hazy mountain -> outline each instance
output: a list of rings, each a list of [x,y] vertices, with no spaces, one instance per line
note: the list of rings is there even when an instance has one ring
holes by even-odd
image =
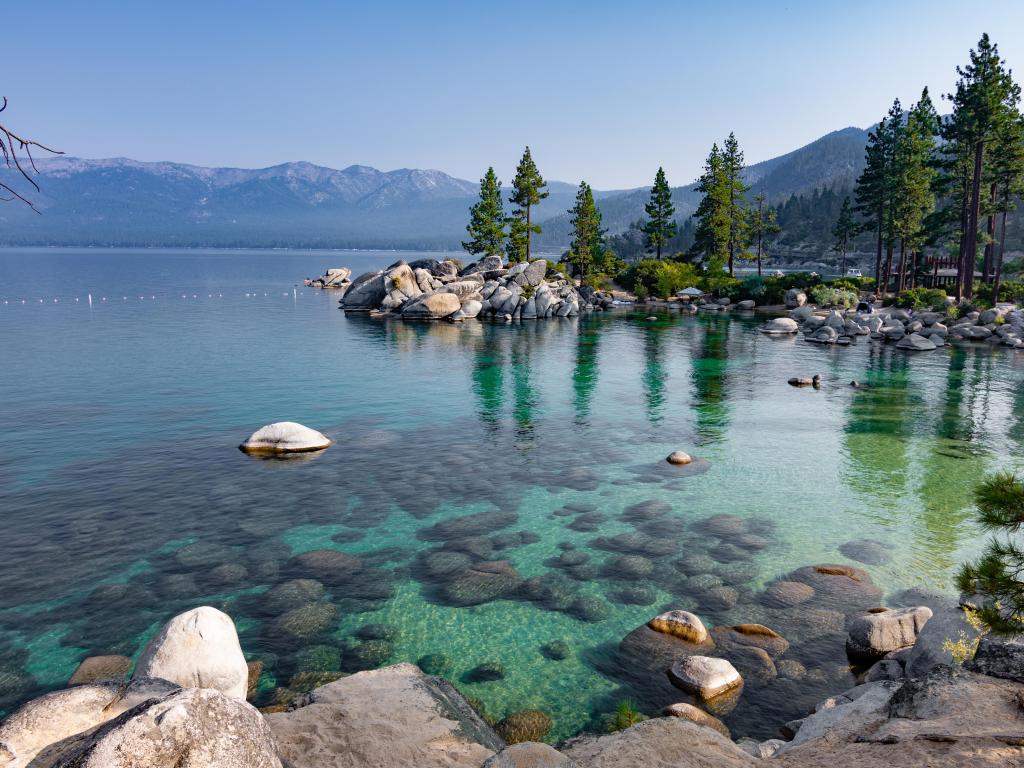
[[[40,192],[30,194],[42,215],[16,204],[0,204],[0,242],[8,244],[48,244],[458,248],[479,183],[452,177],[438,170],[401,169],[387,172],[356,164],[340,171],[299,161],[262,169],[209,168],[165,162],[148,163],[125,159],[90,160],[60,157],[38,160]],[[796,151],[749,167],[746,177],[756,190],[764,190],[774,201],[822,187],[849,186],[862,167],[866,131],[850,127],[828,135]],[[540,244],[559,248],[569,241],[569,222],[565,213],[575,197],[576,185],[554,181],[549,186],[550,196],[536,209],[534,219],[544,224]],[[620,231],[642,216],[648,189],[595,191],[609,231]],[[692,185],[673,190],[678,216],[687,217],[698,201]],[[26,184],[8,169],[2,169],[0,178],[26,191]]]

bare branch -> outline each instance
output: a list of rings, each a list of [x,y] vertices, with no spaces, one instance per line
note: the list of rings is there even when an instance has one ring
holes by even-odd
[[[28,181],[37,192],[41,191],[37,182],[31,177],[22,163],[18,153],[23,153],[28,161],[28,166],[36,174],[40,173],[31,150],[34,147],[58,156],[64,152],[51,148],[31,139],[25,138],[15,133],[4,125],[0,123],[0,152],[7,167],[14,167],[26,181]],[[4,190],[14,197],[0,197],[0,201],[9,202],[15,200],[20,200],[36,211],[34,204],[7,184],[0,182],[0,189]],[[7,97],[2,97],[2,103],[0,107],[0,112],[5,111],[8,104]]]

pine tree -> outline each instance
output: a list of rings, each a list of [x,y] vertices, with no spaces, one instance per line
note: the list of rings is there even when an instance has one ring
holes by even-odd
[[[716,275],[725,268],[729,255],[729,248],[732,222],[730,218],[730,192],[721,151],[716,143],[712,148],[696,188],[703,196],[694,215],[696,222],[693,245],[690,250],[691,255],[702,262],[707,273]]]
[[[855,188],[855,209],[862,218],[864,229],[874,230],[876,237],[876,251],[875,270],[876,292],[880,294],[887,289],[894,240],[892,207],[895,191],[896,148],[901,130],[902,108],[897,98],[887,114],[879,123],[875,130],[869,133],[868,142],[865,152],[865,169],[857,180]],[[886,254],[887,267],[883,268],[883,246]]]
[[[573,227],[574,237],[570,247],[569,260],[579,277],[581,287],[587,274],[592,269],[601,249],[601,214],[595,203],[590,186],[585,182],[581,182],[573,208],[569,210],[570,220]]]
[[[847,254],[850,241],[859,231],[859,227],[853,216],[853,209],[848,195],[844,201],[835,225],[832,230],[832,235],[836,238],[832,250],[841,255],[840,275],[845,276],[846,272]]]
[[[547,185],[533,160],[528,145],[517,167],[515,178],[512,183],[513,191],[509,201],[517,206],[513,211],[510,227],[509,257],[511,261],[529,261],[531,253],[531,234],[541,232],[541,227],[531,222],[531,208],[549,196],[549,192],[543,190]],[[512,238],[516,237],[516,243],[513,248]]]
[[[1024,484],[1014,474],[1000,473],[986,480],[976,489],[975,496],[979,523],[994,534],[1002,531],[1006,538],[1000,539],[993,535],[978,561],[962,566],[957,579],[959,589],[970,594],[979,594],[990,599],[978,612],[983,623],[996,632],[1017,633],[1024,631],[1024,581],[1019,577],[1024,570],[1024,552],[1019,543],[1019,535],[1024,524]]]
[[[947,95],[953,106],[953,114],[943,138],[955,142],[955,148],[963,155],[969,154],[973,161],[969,194],[966,207],[966,216],[962,217],[958,285],[961,295],[971,299],[973,291],[973,277],[977,255],[978,232],[986,151],[993,144],[999,126],[1008,114],[1017,114],[1021,91],[999,55],[997,46],[984,33],[976,48],[970,51],[970,63],[965,67],[957,67],[959,77],[954,94]]]
[[[645,206],[645,211],[649,219],[642,225],[642,229],[645,234],[645,246],[648,251],[655,250],[657,260],[662,258],[662,250],[668,240],[675,236],[677,231],[677,225],[673,217],[675,211],[672,201],[672,194],[663,169],[659,166],[650,195],[650,200]]]
[[[1001,225],[996,258],[993,288],[993,304],[999,301],[999,296],[1006,237],[1006,222],[1008,211],[1015,209],[1015,198],[1024,195],[1024,116],[1006,115],[1001,122],[996,134],[994,156],[991,171],[992,182],[996,191],[994,212],[1001,216]]]
[[[481,179],[479,201],[470,208],[470,221],[466,228],[471,240],[462,243],[462,247],[471,254],[489,256],[501,256],[505,240],[505,226],[506,222],[501,194],[501,183],[497,178],[493,167],[489,167],[483,179]]]
[[[756,245],[756,259],[758,276],[762,275],[762,264],[763,244],[765,239],[781,232],[781,228],[777,222],[775,210],[765,205],[766,195],[762,192],[755,196],[756,208],[752,210],[749,225],[750,245]]]
[[[916,273],[917,253],[924,241],[926,216],[933,210],[935,203],[933,191],[935,136],[938,130],[938,119],[926,87],[919,101],[911,110],[896,137],[893,205],[892,218],[894,235],[900,239],[900,257],[896,286],[896,291],[903,291],[905,284],[907,252],[911,255],[911,277]]]
[[[730,276],[734,275],[734,261],[747,239],[747,230],[749,225],[746,195],[750,188],[743,182],[744,157],[734,133],[730,133],[724,143],[722,152],[723,170],[728,190],[729,237],[728,242],[728,269]]]

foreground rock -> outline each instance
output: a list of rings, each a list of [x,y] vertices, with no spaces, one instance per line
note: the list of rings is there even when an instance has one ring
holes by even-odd
[[[931,608],[923,606],[896,610],[886,609],[878,609],[867,613],[857,618],[851,623],[847,643],[847,651],[855,656],[878,657],[894,651],[913,646],[919,633],[933,615]]]
[[[754,768],[760,762],[712,729],[675,717],[666,717],[644,721],[618,733],[602,736],[585,736],[572,740],[564,745],[562,750],[570,759],[587,768],[714,768]]]
[[[3,751],[0,747],[0,764],[5,768],[20,768],[53,765],[63,752],[55,746],[74,736],[87,732],[151,699],[158,698],[178,690],[178,686],[163,680],[135,679],[127,685],[113,681],[103,683],[82,685],[50,693],[26,703],[0,725],[0,742],[12,756],[6,763],[2,761]],[[36,758],[45,749],[50,758]]]
[[[331,440],[319,432],[294,422],[277,422],[260,428],[239,446],[241,450],[248,453],[271,454],[315,451],[325,449],[331,445]]]
[[[64,754],[51,765],[69,768],[234,768],[281,768],[273,736],[263,716],[249,704],[208,689],[182,689],[161,697],[147,700],[73,743],[55,745],[55,750]],[[38,766],[50,756],[45,752],[31,765]]]
[[[483,764],[482,768],[580,768],[576,763],[547,744],[535,742],[525,742],[509,746],[489,759]]]
[[[245,701],[248,684],[248,669],[233,622],[227,615],[209,606],[202,606],[179,615],[170,620],[150,642],[139,657],[133,677],[164,679],[186,688],[207,688],[219,691],[230,697]]]
[[[368,766],[385,766],[399,768],[431,768],[435,766],[453,766],[477,768],[506,745],[472,709],[455,689],[445,680],[428,676],[412,664],[399,664],[372,671],[361,672],[325,685],[300,698],[294,711],[266,716],[270,727],[277,739],[281,757],[289,768],[364,768]]]

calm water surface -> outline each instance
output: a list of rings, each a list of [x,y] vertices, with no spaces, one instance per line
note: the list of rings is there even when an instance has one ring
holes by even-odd
[[[301,288],[301,279],[344,264],[359,272],[397,260],[397,253],[224,252],[91,250],[0,250],[0,419],[6,436],[0,471],[5,558],[0,574],[0,711],[65,682],[82,657],[104,653],[135,654],[165,619],[198,603],[216,604],[236,619],[247,655],[265,662],[257,704],[269,704],[335,674],[436,653],[435,666],[497,717],[530,706],[552,713],[555,739],[592,726],[627,695],[648,712],[686,695],[646,678],[616,647],[623,636],[667,606],[697,610],[709,625],[757,620],[781,629],[809,676],[750,684],[727,721],[735,734],[773,735],[778,723],[852,680],[844,660],[841,626],[811,628],[792,611],[773,613],[760,594],[766,584],[806,563],[850,563],[866,569],[892,605],[950,591],[954,568],[980,546],[969,503],[973,482],[991,468],[1018,468],[1024,430],[1023,355],[985,346],[953,347],[914,357],[871,341],[834,349],[759,335],[756,318],[619,312],[518,325],[416,324],[344,316],[333,293]],[[291,419],[320,429],[338,442],[321,455],[286,461],[253,460],[235,448],[255,427]],[[668,467],[663,456],[678,448],[701,458],[697,470]],[[505,679],[477,682],[469,671],[491,661],[504,666]],[[788,377],[817,373],[824,379],[822,390],[790,388]],[[539,650],[552,641],[563,641],[568,657],[556,661]],[[736,605],[709,598],[709,588],[731,586]],[[707,527],[706,517],[725,514],[735,533]]]

